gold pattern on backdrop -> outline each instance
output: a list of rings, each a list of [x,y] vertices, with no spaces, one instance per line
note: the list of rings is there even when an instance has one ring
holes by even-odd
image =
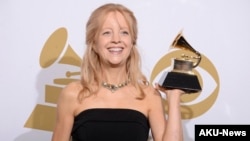
[[[80,68],[81,60],[81,59],[74,51],[71,47],[70,45],[66,45],[67,39],[67,30],[64,28],[59,28],[51,34],[47,41],[45,43],[40,55],[40,66],[45,69],[46,67],[46,69],[50,67],[54,64],[56,63],[68,65],[75,66]],[[38,104],[37,104],[33,111],[26,122],[24,126],[30,128],[39,129],[41,130],[52,131],[54,127],[55,119],[56,107],[46,105]],[[59,94],[64,86],[71,82],[77,80],[74,78],[70,78],[71,76],[80,75],[80,72],[72,72],[69,71],[65,72],[65,78],[56,78],[52,81],[55,85],[45,85],[45,102],[48,103],[56,104]],[[61,85],[61,87],[57,86],[56,85]]]

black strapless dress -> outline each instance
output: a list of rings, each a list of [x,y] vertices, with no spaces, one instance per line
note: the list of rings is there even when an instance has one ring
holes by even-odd
[[[74,118],[74,123],[71,135],[72,135],[72,141],[147,141],[149,134],[149,123],[147,118],[145,115],[138,111],[130,109],[114,109],[98,108],[96,109],[89,109],[82,112]]]

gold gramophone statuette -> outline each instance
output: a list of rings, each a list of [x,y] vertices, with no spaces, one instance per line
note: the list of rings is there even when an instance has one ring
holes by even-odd
[[[163,88],[170,89],[180,89],[187,93],[195,93],[201,91],[201,87],[197,76],[193,73],[192,69],[198,66],[201,60],[201,56],[199,52],[194,49],[185,39],[182,35],[181,31],[177,36],[173,42],[171,46],[173,48],[177,48],[195,53],[198,56],[190,56],[183,54],[178,58],[174,58],[173,61],[173,70],[169,72],[164,73],[159,83]],[[194,59],[195,60],[197,61],[195,63]]]

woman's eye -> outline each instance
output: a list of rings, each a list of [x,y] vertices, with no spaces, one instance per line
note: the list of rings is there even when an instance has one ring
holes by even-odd
[[[129,33],[130,32],[124,31],[120,32],[124,35],[128,35]]]
[[[108,30],[107,32],[103,32],[103,35],[109,35],[110,33]]]

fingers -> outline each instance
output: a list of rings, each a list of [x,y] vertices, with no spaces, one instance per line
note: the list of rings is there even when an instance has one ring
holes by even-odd
[[[166,92],[168,90],[162,87],[157,83],[155,83],[155,89],[158,90],[163,91],[161,92]]]
[[[182,90],[180,89],[168,89],[164,88],[157,83],[155,83],[155,89],[163,92],[167,94],[168,93],[181,94],[181,95],[186,93]]]

